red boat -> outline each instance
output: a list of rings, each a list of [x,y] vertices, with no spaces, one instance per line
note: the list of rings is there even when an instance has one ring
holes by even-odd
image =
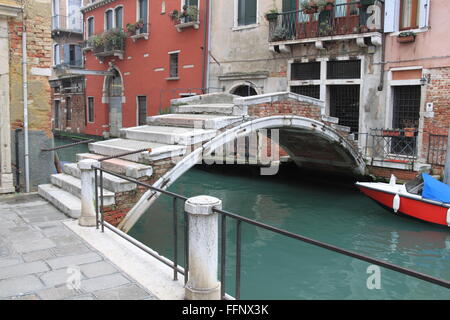
[[[397,184],[394,175],[391,179],[390,183],[371,183],[357,182],[356,186],[367,196],[384,206],[391,209],[396,213],[400,213],[425,221],[450,227],[450,187],[442,183],[428,175],[422,174],[416,179],[404,184]]]

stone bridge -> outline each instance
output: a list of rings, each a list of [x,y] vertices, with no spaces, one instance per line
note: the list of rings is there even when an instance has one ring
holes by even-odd
[[[324,103],[319,100],[286,92],[246,97],[239,97],[228,94],[212,94],[172,100],[171,114],[154,116],[147,119],[148,125],[122,129],[120,138],[92,143],[89,146],[90,153],[77,155],[77,160],[94,159],[121,154],[125,152],[144,149],[151,150],[101,162],[102,168],[165,189],[196,164],[216,160],[224,160],[229,162],[264,164],[269,175],[272,167],[278,164],[279,155],[285,152],[298,166],[344,173],[351,175],[366,175],[366,168],[364,160],[348,128],[338,124],[338,119],[324,116]],[[158,193],[108,174],[104,174],[104,191],[105,219],[127,233],[158,197]],[[79,217],[81,209],[81,191],[80,172],[76,163],[64,165],[64,173],[51,175],[51,184],[39,186],[39,193],[45,198],[71,217]]]

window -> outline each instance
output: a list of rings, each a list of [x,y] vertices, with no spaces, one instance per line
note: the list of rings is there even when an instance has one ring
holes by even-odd
[[[146,33],[148,32],[147,28],[148,20],[148,5],[147,0],[138,0],[138,20],[139,20],[143,21],[144,25],[139,31],[139,33]]]
[[[359,79],[361,76],[361,60],[345,60],[343,61],[331,61],[327,63],[327,79]]]
[[[318,99],[320,99],[320,85],[307,85],[305,86],[292,86],[291,88],[291,92],[301,95],[302,95]]]
[[[91,17],[87,19],[87,37],[89,38],[94,35],[94,19],[95,18]]]
[[[66,121],[71,121],[72,119],[71,101],[71,98],[70,97],[66,97]]]
[[[105,12],[105,30],[109,30],[113,28],[113,11],[110,9]]]
[[[419,13],[418,9],[420,0],[401,0],[400,11],[400,30],[411,29],[417,28],[419,24]]]
[[[54,47],[54,65],[60,65],[61,63],[60,49],[60,45],[59,44],[55,44]]]
[[[195,7],[198,8],[198,0],[184,0],[183,10],[185,8],[191,7]],[[184,17],[184,21],[182,22],[185,22],[198,21],[198,17],[194,18],[196,19],[191,19],[188,15],[187,17]]]
[[[94,97],[88,97],[88,113],[87,111],[88,117],[88,122],[94,122]]]
[[[238,4],[237,13],[237,25],[239,26],[243,26],[247,25],[256,24],[257,20],[257,0],[237,0],[237,6]]]
[[[360,90],[360,85],[333,85],[329,87],[330,91],[330,116],[338,118],[340,125],[347,126],[351,128],[351,132],[356,133],[359,131],[359,112]]]
[[[171,53],[170,55],[169,53],[170,59],[170,78],[178,78],[179,74],[178,73],[178,67],[179,53]]]
[[[396,128],[402,129],[411,127],[418,128],[419,124],[420,112],[421,90],[421,86],[395,86],[394,89],[394,95],[393,118],[393,127]]]
[[[69,44],[65,44],[64,47],[64,64],[77,67],[81,67],[82,65],[82,57],[81,46],[77,45]]]
[[[60,121],[59,117],[60,105],[60,100],[54,100],[54,124],[55,128],[59,128],[60,124],[59,126]]]
[[[123,24],[123,7],[117,7],[115,10],[115,28],[122,28]]]
[[[293,63],[291,66],[291,80],[319,80],[320,78],[320,62],[311,62],[309,63]]]
[[[137,97],[138,107],[138,124],[139,126],[144,125],[146,125],[147,109],[147,97],[145,96],[139,96]]]

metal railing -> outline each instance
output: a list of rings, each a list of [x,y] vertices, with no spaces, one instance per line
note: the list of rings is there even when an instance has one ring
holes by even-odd
[[[59,150],[64,149],[75,146],[83,144],[86,144],[97,141],[93,139],[87,139],[89,140],[85,140],[69,144],[52,148],[49,148],[41,149],[42,152],[47,152]]]
[[[367,21],[371,14],[368,11],[369,6],[363,5],[358,1],[341,4],[337,4],[330,10],[323,10],[319,12],[312,13],[307,13],[301,10],[278,13],[276,19],[269,20],[269,42],[273,42],[300,39],[352,34],[358,34],[373,31],[380,31],[373,28],[369,29],[367,26]]]
[[[448,141],[448,135],[443,135],[429,134],[429,142],[428,147],[427,162],[432,165],[441,166],[445,166],[446,162],[447,155]]]
[[[173,279],[178,281],[178,274],[184,275],[184,283],[188,283],[189,271],[189,240],[188,236],[189,222],[188,216],[183,209],[184,249],[184,269],[179,265],[178,252],[178,216],[180,212],[177,208],[180,203],[184,204],[188,199],[187,197],[155,187],[132,178],[128,177],[97,167],[94,168],[95,190],[95,202],[97,229],[101,228],[102,233],[105,227],[142,249],[156,259],[168,266],[173,270]],[[173,262],[159,255],[105,221],[104,215],[103,194],[103,174],[106,173],[136,184],[140,186],[158,193],[168,196],[172,199],[173,247]],[[241,296],[241,268],[242,224],[245,223],[290,238],[321,248],[376,265],[443,287],[450,289],[450,282],[445,280],[434,277],[409,269],[398,266],[391,263],[366,256],[306,237],[281,229],[220,209],[214,209],[212,210],[220,216],[220,229],[219,233],[220,243],[220,269],[221,295],[222,299],[230,299],[226,292],[226,283],[225,279],[226,273],[226,243],[227,219],[232,219],[236,221],[236,243],[235,282],[236,283],[234,297],[239,300]]]
[[[412,170],[417,159],[417,141],[419,132],[416,128],[406,129],[380,129],[371,129],[369,133],[365,136],[366,140],[365,152],[365,156],[371,158],[372,164],[373,166],[374,161],[378,161],[396,163],[410,165],[411,170]]]
[[[52,30],[64,30],[73,32],[82,33],[83,31],[83,20],[81,16],[79,15],[63,16],[65,15],[56,15],[52,16]]]

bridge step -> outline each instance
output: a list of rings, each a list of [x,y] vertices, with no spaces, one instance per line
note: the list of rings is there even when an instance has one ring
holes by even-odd
[[[39,195],[51,203],[60,210],[67,215],[72,218],[77,219],[81,214],[81,200],[72,194],[54,185],[50,184],[44,184],[38,186],[38,191]]]
[[[222,116],[218,115],[198,114],[168,114],[164,115],[156,116],[146,118],[149,125],[162,126],[167,126],[186,127],[204,129],[211,129],[218,130],[232,124],[243,120],[243,116]]]
[[[57,174],[51,175],[51,183],[56,186],[66,191],[79,198],[81,198],[81,180],[72,176],[62,173],[64,174]],[[103,202],[105,206],[107,206],[115,204],[115,196],[113,192],[103,189]],[[100,196],[100,189],[99,194]]]
[[[149,148],[152,150],[149,154],[147,151],[122,157],[120,159],[125,159],[130,161],[148,163],[152,161],[185,155],[187,149],[186,146],[172,145],[150,142],[126,139],[113,139],[111,140],[102,141],[89,144],[89,150],[94,153],[106,156],[112,156],[127,152]]]
[[[167,144],[191,145],[203,142],[214,138],[216,134],[216,130],[208,130],[192,128],[171,127],[163,126],[142,126],[138,127],[130,128],[120,130],[123,138],[142,141],[146,141]]]
[[[137,185],[126,180],[119,178],[107,173],[103,173],[103,187],[106,189],[115,193],[120,192],[125,192],[135,190],[137,187]],[[80,179],[80,171],[76,163],[68,163],[64,165],[63,172],[74,177]]]
[[[102,162],[102,168],[113,172],[119,174],[124,175],[131,178],[138,179],[144,177],[151,177],[153,173],[153,170],[151,166],[146,165],[121,159],[110,159]],[[85,159],[99,159],[105,156],[91,153],[82,153],[77,155],[77,161]]]
[[[184,114],[190,114],[188,113],[197,114],[214,114],[236,116],[240,116],[247,115],[247,107],[239,107],[232,104],[201,104],[199,105],[188,105],[172,106],[173,113]]]

